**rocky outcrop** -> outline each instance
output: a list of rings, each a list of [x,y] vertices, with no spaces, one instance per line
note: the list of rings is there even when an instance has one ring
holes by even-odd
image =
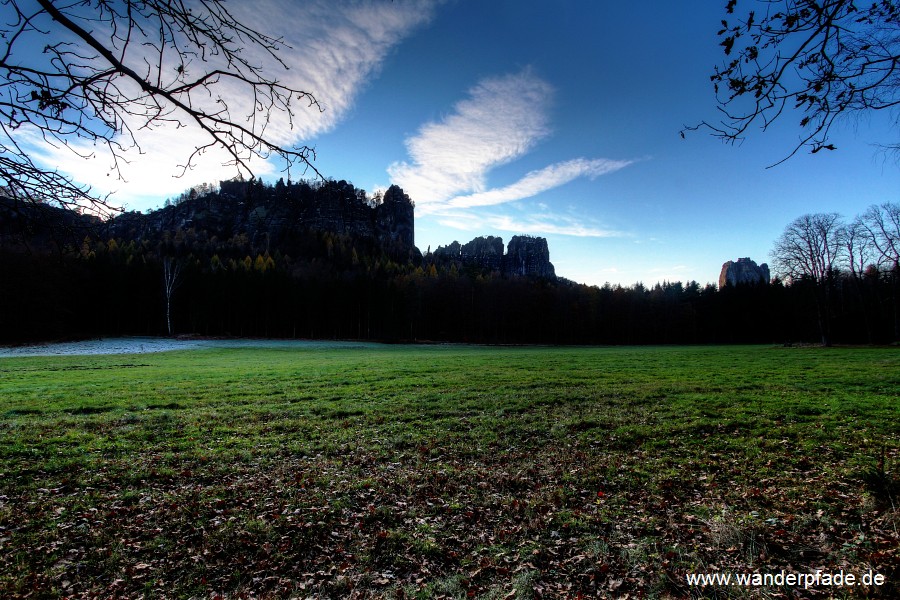
[[[446,246],[440,246],[430,255],[434,258],[439,260],[456,261],[461,261],[461,246],[458,241],[454,241]]]
[[[768,284],[770,280],[770,274],[769,269],[766,263],[758,265],[748,257],[744,258],[739,258],[736,262],[728,261],[723,264],[719,279],[719,288],[723,288],[728,285],[735,286],[749,284]]]
[[[252,245],[276,245],[286,239],[302,237],[308,231],[328,232],[372,240],[385,248],[390,247],[393,253],[416,252],[414,244],[414,204],[401,188],[392,185],[380,198],[372,198],[346,181],[329,181],[313,184],[302,182],[265,186],[255,181],[229,181],[220,183],[220,189],[203,195],[191,195],[175,203],[146,214],[131,212],[112,219],[107,226],[107,236],[128,239],[147,239],[183,229],[207,230],[224,239],[238,234],[247,235]]]
[[[393,186],[372,198],[346,181],[303,182],[268,184],[252,181],[222,181],[218,188],[206,185],[190,190],[162,208],[145,213],[127,212],[105,222],[90,221],[65,243],[78,248],[86,235],[123,242],[140,241],[151,246],[171,244],[178,247],[185,238],[213,249],[223,244],[258,249],[260,253],[278,250],[283,254],[295,257],[318,252],[317,240],[323,240],[330,257],[334,242],[359,244],[359,251],[385,253],[391,260],[420,262],[423,255],[415,248],[414,203],[400,187]],[[463,244],[455,241],[434,251],[432,260],[506,277],[529,277],[556,280],[555,269],[550,260],[547,240],[541,237],[513,236],[505,249],[501,237],[482,236]],[[16,242],[11,233],[33,229],[32,219],[23,211],[6,210],[0,201],[0,244],[11,246]],[[55,210],[65,217],[71,211]],[[62,217],[54,217],[53,222],[64,222]],[[315,232],[338,235],[309,235]]]
[[[437,259],[453,261],[493,271],[499,271],[503,268],[504,250],[503,238],[491,236],[483,236],[474,239],[463,245],[456,241],[444,247],[440,247],[433,253]]]
[[[504,255],[504,245],[501,237],[488,236],[476,238],[462,246],[457,240],[446,246],[438,247],[433,254],[436,260],[454,261],[463,265],[489,271],[499,272],[504,276],[534,277],[555,279],[555,270],[549,259],[549,250],[546,238],[526,236],[513,236]]]
[[[549,250],[546,238],[526,236],[512,236],[503,261],[503,274],[508,275],[538,277],[551,279],[555,278],[555,270],[549,259]]]
[[[384,192],[382,204],[376,205],[374,211],[375,235],[377,239],[388,241],[406,248],[414,248],[414,204],[399,186],[393,185]]]
[[[460,250],[460,257],[465,262],[475,262],[486,268],[493,270],[497,270],[502,269],[504,256],[504,245],[501,237],[490,236],[476,238],[462,246]]]

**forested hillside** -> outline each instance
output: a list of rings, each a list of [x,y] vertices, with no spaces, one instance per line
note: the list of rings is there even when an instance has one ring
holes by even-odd
[[[235,182],[192,190],[149,214],[127,213],[105,222],[49,207],[20,208],[7,198],[0,216],[0,340],[4,343],[117,335],[191,335],[503,343],[592,344],[816,342],[821,338],[816,304],[824,289],[814,281],[716,287],[695,282],[669,282],[648,286],[587,286],[556,277],[543,238],[514,237],[505,256],[500,238],[481,238],[423,254],[414,246],[413,202],[396,186],[373,198],[345,181],[266,185],[256,182]],[[872,268],[859,277],[837,272],[826,281],[828,327],[833,341],[844,343],[883,343],[897,340],[898,273]]]

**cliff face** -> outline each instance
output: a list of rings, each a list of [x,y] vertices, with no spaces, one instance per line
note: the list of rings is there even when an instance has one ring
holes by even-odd
[[[463,245],[456,241],[445,247],[438,247],[433,256],[441,260],[449,260],[493,271],[498,271],[502,269],[504,254],[504,247],[502,238],[490,236],[476,238]]]
[[[391,185],[379,203],[345,181],[330,181],[314,186],[304,183],[267,187],[254,182],[230,181],[221,183],[220,191],[198,196],[190,196],[177,203],[147,214],[127,213],[113,219],[107,225],[107,236],[128,239],[147,239],[180,229],[192,228],[206,230],[225,238],[235,235],[246,235],[253,244],[275,245],[309,231],[331,232],[358,238],[365,238],[402,253],[414,251],[414,204],[401,188]]]
[[[436,259],[456,261],[461,264],[491,271],[498,271],[505,276],[535,277],[555,279],[555,270],[549,259],[549,250],[546,238],[523,236],[512,236],[505,254],[502,238],[491,236],[476,238],[462,246],[455,241],[447,246],[438,248],[434,253]]]
[[[13,234],[23,239],[35,239],[34,226],[39,211],[60,224],[77,217],[85,226],[68,228],[77,233],[64,240],[69,247],[79,248],[86,235],[104,240],[141,241],[153,246],[174,243],[187,236],[213,248],[223,244],[268,253],[277,251],[297,258],[309,250],[310,232],[334,233],[356,240],[369,240],[360,247],[361,251],[386,252],[394,261],[421,260],[421,255],[415,247],[414,202],[397,186],[391,186],[382,196],[373,198],[346,181],[265,185],[257,181],[225,181],[215,190],[207,187],[186,193],[175,202],[148,213],[127,212],[106,222],[92,221],[61,209],[18,212],[0,202],[0,248],[23,244]],[[454,242],[433,252],[433,260],[451,262],[504,276],[556,279],[554,267],[550,261],[547,239],[541,237],[513,236],[506,249],[500,236],[477,237],[465,244]]]
[[[554,279],[555,275],[555,270],[549,259],[549,250],[546,238],[526,236],[512,236],[503,263],[503,272],[507,275],[528,276]]]
[[[407,248],[414,248],[414,204],[399,186],[392,185],[384,194],[382,203],[374,208],[374,221],[375,225],[374,234],[376,239],[389,241]]]
[[[761,283],[768,284],[770,280],[770,274],[769,269],[766,263],[758,265],[748,257],[746,258],[739,258],[736,262],[728,261],[723,264],[719,279],[719,287],[723,288],[727,285],[735,286],[745,284],[757,284]]]

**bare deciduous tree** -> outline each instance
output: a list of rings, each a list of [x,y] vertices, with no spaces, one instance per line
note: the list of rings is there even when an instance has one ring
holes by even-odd
[[[776,241],[772,256],[777,273],[787,279],[796,280],[806,277],[820,283],[838,268],[845,248],[844,241],[845,236],[841,216],[836,213],[818,213],[804,215],[796,219],[787,226],[784,232]]]
[[[729,0],[719,34],[726,59],[711,75],[722,116],[720,121],[706,121],[685,130],[708,129],[716,136],[728,142],[740,141],[753,126],[764,130],[783,117],[797,117],[801,132],[798,143],[781,162],[808,146],[812,153],[836,148],[829,140],[832,127],[840,117],[872,111],[883,111],[900,108],[900,2],[889,0],[862,3],[851,0],[755,0],[739,3],[750,8],[742,12],[738,10],[738,0]],[[900,143],[889,146],[900,151]]]
[[[186,150],[182,170],[190,169],[199,155],[214,147],[225,150],[237,174],[252,175],[249,164],[252,157],[281,157],[288,164],[311,169],[314,152],[310,147],[280,145],[267,129],[274,114],[282,114],[290,127],[298,103],[319,109],[313,94],[284,85],[272,74],[287,67],[280,56],[285,49],[283,42],[243,24],[231,13],[223,0],[0,0],[0,180],[7,196],[27,202],[56,204],[106,214],[112,208],[108,197],[102,197],[62,172],[44,167],[35,157],[31,139],[82,152],[74,142],[87,142],[111,155],[112,170],[121,177],[121,167],[139,147],[137,131],[165,126],[190,127],[203,133],[206,141]]]
[[[863,276],[869,266],[876,264],[877,253],[868,231],[862,221],[861,217],[857,217],[844,228],[843,237],[845,257],[852,276],[857,280]]]
[[[896,269],[900,264],[900,204],[894,203],[886,203],[879,205],[873,205],[857,218],[860,227],[877,253],[877,259],[880,266],[889,269]]]
[[[836,213],[820,213],[801,216],[789,224],[782,235],[776,241],[772,254],[776,273],[793,282],[812,282],[815,293],[817,316],[823,345],[830,345],[830,288],[846,249],[846,231],[840,215]]]
[[[900,340],[900,204],[894,203],[886,203],[879,205],[873,205],[857,218],[856,222],[862,233],[867,239],[867,244],[871,247],[874,257],[882,271],[887,273],[892,285],[892,293],[891,304],[893,308],[894,334],[894,340]]]
[[[180,260],[168,256],[163,258],[163,278],[166,307],[166,314],[167,328],[169,336],[174,336],[174,330],[171,315],[171,309],[173,296],[175,291],[181,282],[182,264]]]

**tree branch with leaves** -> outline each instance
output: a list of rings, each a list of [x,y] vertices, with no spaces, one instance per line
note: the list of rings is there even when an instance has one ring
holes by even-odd
[[[792,157],[802,148],[809,148],[812,153],[837,149],[831,140],[832,128],[839,119],[868,112],[892,111],[900,107],[900,3],[893,0],[859,3],[852,0],[756,0],[739,3],[742,7],[750,4],[753,8],[740,13],[738,0],[729,0],[719,34],[726,59],[711,76],[721,116],[719,121],[706,121],[681,131],[706,129],[726,142],[733,143],[743,139],[752,127],[767,129],[777,121],[796,117],[800,132],[798,144],[778,164]],[[887,147],[900,151],[900,142]]]

